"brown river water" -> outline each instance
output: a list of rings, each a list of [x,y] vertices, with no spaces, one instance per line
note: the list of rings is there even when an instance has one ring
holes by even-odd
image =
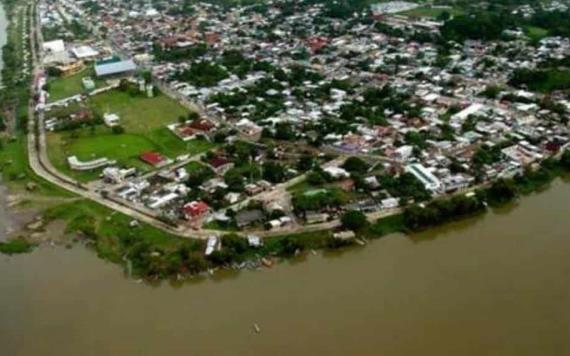
[[[283,262],[271,269],[235,272],[177,286],[166,283],[152,287],[127,278],[119,267],[98,259],[95,254],[78,245],[71,249],[43,247],[28,255],[0,258],[0,355],[12,356],[71,355],[372,355],[570,355],[570,184],[557,182],[547,191],[523,199],[515,206],[413,236],[391,235],[369,244],[340,253],[311,255],[302,261]],[[253,323],[258,323],[260,333],[254,332]]]

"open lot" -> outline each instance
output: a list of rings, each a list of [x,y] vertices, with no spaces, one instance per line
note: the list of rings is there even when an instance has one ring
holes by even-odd
[[[95,113],[102,116],[106,112],[118,114],[125,132],[121,134],[113,134],[110,128],[100,125],[95,128],[85,128],[69,131],[49,133],[47,137],[48,143],[48,153],[52,162],[57,169],[81,181],[88,181],[98,178],[100,170],[85,172],[78,172],[70,170],[66,161],[67,157],[74,155],[81,160],[90,160],[103,157],[115,160],[121,165],[137,167],[144,172],[153,169],[138,159],[140,154],[146,151],[156,151],[170,158],[183,154],[196,154],[212,148],[213,144],[206,140],[200,139],[184,142],[178,138],[164,126],[169,123],[175,122],[179,116],[189,114],[186,109],[166,96],[160,95],[150,98],[143,96],[132,96],[125,92],[114,90],[89,99],[86,103],[87,107],[93,109]]]

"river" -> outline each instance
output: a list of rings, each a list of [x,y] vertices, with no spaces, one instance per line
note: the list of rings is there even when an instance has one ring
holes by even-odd
[[[271,269],[233,273],[176,286],[167,283],[157,286],[139,284],[125,277],[120,267],[98,259],[95,254],[80,246],[69,249],[44,247],[28,255],[0,258],[0,346],[2,355],[187,355],[447,355],[570,355],[570,282],[570,221],[569,217],[570,184],[557,182],[548,190],[523,199],[515,206],[411,236],[391,235],[361,247],[339,253],[311,255],[303,261],[283,262]],[[251,326],[256,322],[262,331],[257,335]]]

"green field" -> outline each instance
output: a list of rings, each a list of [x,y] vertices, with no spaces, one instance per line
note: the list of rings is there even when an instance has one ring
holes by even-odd
[[[545,29],[540,27],[533,26],[529,26],[525,28],[525,31],[528,37],[533,40],[537,41],[547,36],[549,31]]]
[[[90,77],[95,81],[96,88],[103,87],[106,83],[102,80],[96,80],[95,74],[93,68],[88,67],[75,74],[65,77],[56,78],[48,81],[49,87],[49,102],[53,102],[59,100],[78,94],[85,92],[82,82],[83,77]]]
[[[399,13],[399,15],[404,15],[413,18],[424,18],[437,19],[442,13],[447,12],[452,16],[456,16],[460,15],[464,13],[461,9],[457,8],[444,9],[444,8],[420,7],[404,12]]]
[[[113,134],[109,128],[101,125],[94,130],[89,128],[48,134],[48,152],[50,159],[56,168],[69,175],[81,181],[88,181],[98,178],[99,170],[88,172],[76,172],[69,169],[66,160],[68,156],[76,155],[80,160],[90,160],[103,157],[118,161],[121,165],[136,167],[146,172],[152,168],[138,159],[139,155],[146,151],[156,151],[170,158],[183,154],[196,154],[211,149],[214,145],[206,140],[200,139],[184,142],[177,137],[165,127],[168,123],[176,122],[179,116],[188,114],[187,110],[176,102],[164,95],[158,95],[152,98],[141,96],[132,96],[125,92],[114,90],[89,99],[86,103],[87,107],[93,109],[95,113],[102,116],[106,112],[118,114],[125,130],[124,134]]]

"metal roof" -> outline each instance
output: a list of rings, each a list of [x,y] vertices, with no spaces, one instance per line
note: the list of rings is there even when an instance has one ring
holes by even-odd
[[[117,62],[95,65],[95,71],[97,76],[103,76],[123,73],[132,71],[136,70],[137,67],[133,60],[125,60]]]

